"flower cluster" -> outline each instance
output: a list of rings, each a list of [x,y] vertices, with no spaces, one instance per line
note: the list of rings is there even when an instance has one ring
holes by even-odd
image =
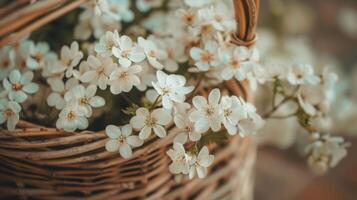
[[[346,149],[347,145],[342,137],[332,136],[328,134],[322,135],[316,132],[310,135],[313,142],[310,145],[306,147],[306,151],[309,155],[308,159],[308,163],[311,167],[316,173],[321,174],[325,173],[330,168],[334,167],[348,154]]]
[[[3,83],[0,95],[0,124],[6,123],[8,130],[14,130],[20,117],[21,107],[32,94],[45,95],[48,109],[44,108],[43,102],[28,102],[36,104],[35,108],[45,109],[46,114],[56,116],[53,124],[59,129],[70,132],[104,124],[108,138],[105,147],[106,151],[119,153],[125,160],[134,156],[133,148],[137,148],[155,137],[162,138],[174,133],[173,147],[166,152],[172,161],[169,168],[173,174],[184,174],[191,178],[197,176],[201,178],[206,176],[208,169],[214,162],[214,155],[209,154],[211,136],[222,136],[214,143],[222,143],[231,136],[238,135],[242,137],[255,134],[264,124],[264,119],[277,117],[281,118],[295,116],[302,127],[313,136],[323,127],[317,125],[325,117],[334,98],[333,88],[338,76],[325,70],[322,75],[316,75],[312,66],[304,64],[263,66],[259,61],[260,57],[258,50],[254,47],[237,46],[231,43],[231,34],[236,28],[232,6],[223,1],[184,0],[183,2],[170,1],[167,12],[152,12],[148,18],[140,22],[141,28],[147,29],[150,34],[138,34],[134,37],[121,33],[121,22],[131,22],[135,14],[129,9],[131,0],[91,0],[85,4],[75,31],[75,38],[87,41],[93,34],[96,41],[84,49],[84,43],[73,42],[68,46],[63,46],[57,54],[50,50],[49,44],[42,42],[36,43],[26,38],[17,44],[0,49],[0,79]],[[344,140],[320,133],[308,147],[309,164],[323,171],[334,166],[346,153]],[[272,108],[260,117],[254,105],[224,87],[228,80],[249,82],[252,89],[257,89],[258,84],[272,85],[273,91]],[[146,12],[153,8],[161,7],[164,1],[160,0],[149,1],[137,0],[136,5],[139,11]],[[295,105],[293,111],[285,116],[277,116],[276,112],[287,102],[291,102]],[[24,108],[23,117],[28,116]],[[105,109],[113,111],[105,114]]]
[[[102,35],[109,30],[121,30],[121,22],[131,22],[134,18],[134,13],[130,9],[131,0],[91,0],[83,6],[84,11],[80,14],[79,18],[79,22],[76,26],[74,32],[75,39],[86,40],[92,35],[96,38],[98,38]]]

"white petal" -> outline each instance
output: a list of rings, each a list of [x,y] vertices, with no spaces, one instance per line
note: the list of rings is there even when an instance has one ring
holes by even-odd
[[[148,138],[149,138],[149,137],[151,133],[151,128],[146,126],[144,126],[144,128],[140,131],[139,136],[140,139],[144,140]]]
[[[89,101],[89,104],[93,107],[95,108],[104,106],[105,105],[105,101],[104,98],[97,96],[92,97]]]
[[[107,127],[106,125],[106,134],[107,134],[109,138],[113,139],[117,139],[121,134],[121,130],[116,126],[112,125],[108,125]]]
[[[221,72],[221,76],[224,80],[228,80],[233,79],[231,78],[235,75],[234,74],[231,68],[227,67]]]
[[[192,101],[193,104],[195,108],[199,109],[206,105],[207,103],[207,101],[204,97],[200,96],[195,96]]]
[[[15,70],[11,71],[9,75],[9,79],[11,83],[16,83],[20,81],[21,75],[20,71],[18,70]]]
[[[132,117],[130,121],[131,126],[135,129],[141,129],[145,124],[146,117],[142,116],[138,115],[140,116],[137,115],[137,116]]]
[[[132,157],[132,150],[128,144],[124,143],[125,144],[121,144],[119,148],[119,152],[122,157],[127,159]]]
[[[186,128],[186,125],[187,119],[183,118],[185,117],[179,114],[178,114],[174,116],[174,122],[177,127],[181,129]]]
[[[96,71],[88,71],[84,73],[80,78],[81,81],[85,83],[90,82],[94,80],[95,80],[95,79],[97,75]]]
[[[216,117],[212,119],[211,120],[211,126],[210,124],[212,131],[216,132],[220,130],[221,128],[221,119],[220,117]]]
[[[192,141],[199,141],[202,135],[201,133],[194,131],[192,131],[189,135],[189,139]]]
[[[127,143],[132,146],[134,147],[138,147],[143,145],[143,140],[142,140],[137,136],[129,136],[127,139]]]
[[[121,66],[125,67],[129,67],[131,65],[131,61],[129,59],[125,58],[121,57],[123,58],[119,58],[119,62]]]
[[[190,54],[192,58],[196,60],[200,60],[200,55],[202,51],[202,50],[196,47],[194,47],[190,49]]]
[[[34,74],[30,71],[29,71],[25,73],[24,73],[20,80],[21,84],[25,85],[29,83],[30,83],[33,78]]]
[[[154,132],[158,137],[162,138],[166,136],[166,130],[161,126],[157,125],[153,127],[154,131]]]
[[[132,127],[128,124],[121,127],[121,129],[122,135],[126,137],[130,136],[132,133]]]
[[[33,83],[30,83],[26,85],[21,89],[24,91],[30,94],[32,94],[38,91],[39,87],[37,84]]]
[[[199,166],[197,167],[196,168],[198,177],[200,178],[204,178],[205,177],[207,173],[207,169],[204,167]]]
[[[17,91],[15,92],[10,92],[9,95],[10,100],[11,100],[15,101],[19,103],[23,103],[27,98],[27,95],[22,91]]]
[[[157,120],[157,124],[163,125],[167,125],[171,122],[172,118],[171,114],[164,109],[160,108],[158,109],[157,109],[152,112],[152,116]]]
[[[186,132],[181,132],[183,133],[180,133],[175,137],[173,142],[175,143],[179,143],[184,144],[187,142],[188,136]]]
[[[194,127],[194,130],[200,133],[202,133],[207,132],[210,126],[208,120],[204,118],[199,119],[196,123],[195,121]]]
[[[213,105],[217,105],[219,103],[220,97],[220,90],[218,88],[214,88],[216,89],[213,89],[210,93],[208,98],[209,104]]]
[[[105,147],[107,151],[112,152],[117,152],[119,148],[119,144],[117,140],[115,139],[109,139],[106,144]]]

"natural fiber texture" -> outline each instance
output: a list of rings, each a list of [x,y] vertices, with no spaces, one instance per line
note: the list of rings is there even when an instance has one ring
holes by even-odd
[[[215,160],[207,177],[203,179],[186,180],[175,177],[169,172],[168,167],[171,161],[166,155],[166,151],[171,147],[173,138],[177,134],[177,129],[170,130],[168,136],[162,139],[152,138],[140,148],[134,151],[132,159],[126,160],[114,153],[107,152],[104,147],[107,140],[104,131],[96,132],[85,131],[78,133],[70,133],[54,128],[41,127],[21,120],[15,132],[0,130],[0,197],[11,198],[15,196],[25,199],[29,198],[42,199],[100,199],[108,198],[117,199],[252,199],[252,186],[253,166],[255,162],[256,147],[251,137],[242,138],[238,136],[232,137],[227,144],[209,146],[210,150],[215,156]],[[0,21],[0,28],[17,21],[17,24],[0,31],[0,45],[12,43],[41,26],[79,6],[84,0],[68,2],[62,1],[47,10],[57,10],[52,12],[20,14],[24,7],[18,10],[13,8],[20,5],[9,6],[5,9],[0,9],[0,16],[9,10],[16,11],[11,15],[23,17],[18,18],[26,21],[26,14],[37,20],[30,24],[23,21],[19,22],[14,18],[8,17],[6,22]],[[249,46],[254,42],[257,13],[259,5],[257,0],[234,0],[235,4],[236,17],[238,24],[238,32],[234,35],[232,43]],[[231,93],[250,99],[247,82],[238,83],[236,80],[226,81],[226,86]]]

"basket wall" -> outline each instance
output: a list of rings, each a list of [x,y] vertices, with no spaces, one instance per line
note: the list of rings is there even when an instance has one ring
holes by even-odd
[[[229,142],[220,146],[210,146],[210,152],[216,156],[207,178],[187,180],[182,177],[172,175],[168,170],[168,166],[172,161],[166,156],[166,152],[172,145],[172,141],[177,130],[171,130],[167,137],[160,139],[153,138],[142,147],[135,150],[132,159],[128,160],[122,159],[118,154],[107,152],[104,148],[107,138],[104,132],[93,132],[69,133],[53,128],[42,127],[23,121],[19,123],[18,130],[10,132],[0,128],[0,199],[103,199],[107,198],[116,199],[236,199],[248,200],[252,199],[253,171],[256,154],[256,146],[251,137],[241,138],[237,136],[231,138]],[[13,43],[42,26],[76,8],[87,0],[44,0],[36,2],[35,5],[28,5],[29,0],[14,1],[0,9],[0,17],[4,17],[0,22],[0,46]],[[234,0],[238,33],[233,35],[233,44],[249,46],[255,42],[255,29],[259,4],[259,0]],[[249,97],[245,83],[241,84],[234,81],[228,81],[226,85],[233,94]]]

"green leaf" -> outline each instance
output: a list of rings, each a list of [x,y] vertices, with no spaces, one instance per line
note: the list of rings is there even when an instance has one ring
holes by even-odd
[[[125,108],[126,109],[122,109],[123,112],[128,115],[134,115],[136,114],[136,110],[140,107],[136,104],[131,104],[130,106]]]

